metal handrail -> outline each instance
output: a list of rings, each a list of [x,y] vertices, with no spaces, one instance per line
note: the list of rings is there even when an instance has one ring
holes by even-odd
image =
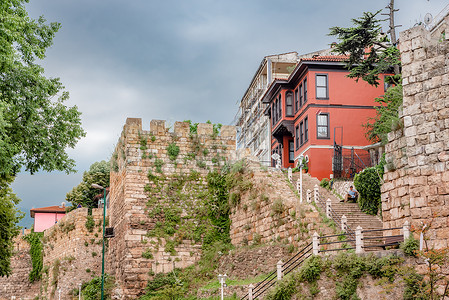
[[[291,269],[283,274],[287,274],[302,264],[302,263],[306,258],[298,262],[299,260],[312,251],[312,243],[309,243],[288,260],[282,265],[284,270]],[[260,282],[256,284],[253,290],[253,299],[255,299],[259,296],[269,288],[277,282],[273,281],[278,276],[272,276],[277,273],[277,269],[268,275],[265,279]],[[242,297],[241,300],[247,299],[249,295],[248,293]]]
[[[338,215],[331,207],[330,210],[331,218],[336,224],[340,224],[341,227],[341,216]],[[319,193],[318,196],[318,200],[319,204],[323,207],[324,211],[326,212],[327,207],[324,199]],[[354,239],[355,239],[355,233],[350,227],[347,223],[346,225],[346,230],[349,235]]]
[[[373,229],[365,230],[362,231],[363,233],[368,232],[382,231],[393,230],[403,229],[403,227],[396,227],[394,228],[377,229]]]

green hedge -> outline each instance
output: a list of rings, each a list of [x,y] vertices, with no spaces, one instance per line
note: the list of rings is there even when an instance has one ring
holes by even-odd
[[[381,189],[383,173],[383,162],[375,167],[370,167],[365,169],[359,173],[355,175],[354,180],[354,185],[356,189],[360,195],[358,201],[359,206],[361,210],[369,214],[376,215],[381,207]]]

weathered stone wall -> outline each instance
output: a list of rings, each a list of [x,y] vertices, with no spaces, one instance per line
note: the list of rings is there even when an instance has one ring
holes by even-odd
[[[431,230],[428,235],[430,245],[439,248],[448,247],[449,233],[447,229],[449,225],[449,117],[449,70],[448,65],[449,41],[435,37],[421,25],[400,33],[400,42],[403,82],[403,109],[401,117],[403,128],[388,135],[388,143],[385,148],[387,165],[382,188],[382,204],[384,228],[401,227],[405,220],[410,220],[412,227],[419,227],[423,223],[428,223],[433,219]]]
[[[186,267],[199,259],[201,251],[200,246],[189,240],[180,240],[175,248],[176,255],[164,252],[164,240],[161,241],[162,245],[153,250],[152,258],[145,258],[141,255],[152,245],[160,242],[146,236],[148,232],[156,227],[157,220],[149,217],[147,204],[149,194],[144,188],[149,184],[148,173],[163,174],[169,178],[173,175],[189,174],[193,169],[204,177],[212,168],[223,165],[224,161],[231,158],[235,149],[235,126],[223,126],[219,135],[213,133],[213,124],[198,124],[197,134],[190,134],[189,124],[185,122],[175,122],[174,131],[170,132],[165,126],[165,121],[154,120],[150,121],[150,131],[143,130],[141,119],[128,118],[115,150],[112,161],[113,169],[111,173],[110,204],[109,211],[110,223],[114,228],[116,236],[110,240],[107,261],[107,271],[115,276],[117,285],[116,294],[122,299],[133,299],[143,292],[147,282],[150,277],[149,270],[155,273],[171,271],[175,267]],[[167,147],[174,142],[179,148],[179,154],[170,159]]]
[[[39,295],[39,290],[40,282],[36,282],[32,284],[29,281],[29,274],[32,268],[31,258],[29,252],[30,248],[29,243],[22,239],[24,235],[22,233],[14,239],[14,247],[15,253],[11,259],[12,274],[8,277],[0,277],[0,300],[9,299],[14,296],[18,299],[33,299]],[[29,235],[30,231],[29,230],[24,233]]]
[[[311,242],[311,236],[315,231],[322,234],[329,234],[334,233],[327,227],[322,225],[322,220],[316,208],[312,204],[308,204],[305,198],[301,204],[299,198],[293,191],[287,182],[286,176],[279,170],[271,168],[266,169],[262,169],[257,165],[249,167],[249,172],[252,172],[251,181],[253,185],[251,189],[242,195],[239,204],[231,210],[231,240],[234,245],[243,245],[283,243],[297,247],[301,247]]]
[[[42,294],[49,299],[58,299],[59,295],[59,290],[61,290],[61,299],[71,299],[71,293],[73,289],[78,288],[79,284],[90,280],[95,276],[101,276],[102,238],[102,209],[92,209],[92,217],[95,224],[91,233],[86,227],[88,212],[88,208],[79,208],[65,215],[57,224],[44,231],[44,251],[42,289]]]

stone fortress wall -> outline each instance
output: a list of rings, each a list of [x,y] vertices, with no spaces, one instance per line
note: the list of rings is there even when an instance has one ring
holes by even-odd
[[[49,299],[59,299],[59,290],[61,290],[61,299],[71,299],[71,293],[73,289],[78,289],[80,283],[89,281],[95,276],[101,276],[102,234],[102,226],[103,214],[101,208],[93,209],[91,217],[94,223],[93,227],[89,229],[85,226],[88,218],[88,208],[79,208],[68,213],[52,227],[44,231],[44,249],[42,283],[42,295]]]
[[[0,277],[0,300],[9,299],[13,296],[21,295],[22,299],[34,299],[39,293],[40,282],[30,283],[29,280],[29,274],[32,268],[30,253],[30,245],[23,238],[23,236],[32,232],[28,229],[23,233],[21,232],[14,240],[14,248],[15,254],[11,259],[12,274],[8,277]]]
[[[401,119],[404,127],[388,134],[388,143],[385,148],[387,165],[382,188],[382,211],[384,228],[401,227],[406,220],[410,221],[412,228],[419,228],[422,224],[432,222],[431,229],[427,236],[430,240],[430,246],[438,248],[448,247],[449,233],[447,229],[449,225],[449,90],[449,41],[445,39],[446,34],[437,28],[431,33],[422,26],[418,26],[400,33],[400,43],[403,83],[403,105]],[[442,24],[447,24],[449,20],[446,18]]]
[[[121,134],[113,156],[110,191],[110,206],[108,212],[110,219],[110,224],[114,227],[115,237],[110,239],[107,260],[107,272],[114,276],[118,287],[116,292],[122,299],[133,298],[143,292],[149,278],[149,270],[155,273],[171,271],[174,267],[185,267],[192,264],[199,259],[201,252],[201,246],[189,240],[181,240],[175,248],[176,254],[164,252],[164,241],[148,237],[147,233],[156,227],[157,219],[149,217],[147,206],[149,194],[144,188],[150,183],[148,177],[149,171],[158,174],[155,169],[159,168],[160,173],[168,177],[183,174],[189,174],[193,170],[205,177],[211,168],[218,166],[231,158],[235,152],[235,126],[222,126],[219,134],[214,133],[212,124],[198,124],[197,134],[190,134],[190,125],[185,122],[176,122],[172,133],[165,125],[165,121],[155,120],[150,121],[150,131],[143,129],[141,119],[128,118]],[[179,154],[174,158],[170,158],[167,148],[174,143],[179,147]],[[161,242],[161,246],[154,250],[151,257],[143,258],[143,253],[152,245]],[[194,158],[189,154],[199,150],[200,145],[202,154]]]

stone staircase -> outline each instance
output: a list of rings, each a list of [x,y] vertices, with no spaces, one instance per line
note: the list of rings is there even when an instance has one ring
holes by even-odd
[[[307,190],[309,189],[312,193],[312,202],[313,200],[313,192],[315,185],[318,185],[321,199],[331,199],[331,206],[333,211],[340,217],[344,215],[347,217],[347,224],[350,229],[355,232],[356,228],[360,225],[365,230],[383,229],[383,225],[381,220],[377,216],[369,215],[361,211],[357,203],[346,203],[340,202],[341,200],[330,191],[319,186],[320,181],[316,178],[312,177],[308,174],[302,174],[303,186],[303,201],[306,201]],[[376,245],[383,243],[383,240],[372,239],[374,240],[364,240],[365,246]],[[364,233],[364,238],[382,236],[382,232],[368,232]],[[293,184],[296,189],[296,183],[300,176],[300,173],[293,173]],[[365,251],[373,251],[380,250],[380,247],[374,247],[370,248],[366,248]],[[340,226],[340,223],[335,225]],[[323,210],[321,206],[319,207]]]

